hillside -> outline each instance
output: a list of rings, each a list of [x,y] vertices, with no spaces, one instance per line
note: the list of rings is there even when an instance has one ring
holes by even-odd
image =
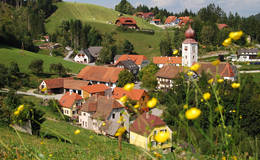
[[[130,41],[134,46],[137,53],[145,55],[150,59],[154,56],[160,55],[159,46],[160,41],[166,33],[165,31],[155,26],[150,24],[144,20],[140,18],[134,17],[137,22],[137,25],[141,28],[147,29],[151,29],[155,30],[155,34],[151,35],[140,33],[128,33],[118,32],[114,23],[120,13],[112,9],[90,4],[78,3],[62,2],[57,4],[58,9],[47,19],[46,28],[47,32],[51,33],[56,30],[63,20],[75,19],[79,19],[93,26],[101,33],[110,32],[116,32],[115,38],[120,41],[122,41],[126,39]],[[108,24],[109,21],[113,24]],[[125,15],[128,16],[130,15]],[[134,16],[129,16],[132,17]]]
[[[256,19],[260,21],[260,13],[259,13],[254,16]]]
[[[0,44],[0,48],[1,64],[5,64],[7,66],[13,61],[18,63],[21,72],[29,72],[28,67],[32,60],[38,59],[42,59],[44,62],[44,70],[45,72],[49,72],[49,68],[50,64],[55,63],[61,63],[67,68],[72,69],[70,70],[74,73],[78,73],[85,65],[71,62],[67,61],[65,61],[61,58],[48,56],[48,55],[39,54],[23,50],[7,46],[1,45]]]

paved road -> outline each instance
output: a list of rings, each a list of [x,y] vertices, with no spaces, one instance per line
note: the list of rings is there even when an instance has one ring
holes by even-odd
[[[73,54],[74,51],[72,50],[73,51],[69,51],[66,57],[64,57],[64,60],[71,61],[73,61],[68,57],[72,56],[70,55]]]
[[[241,73],[260,73],[260,70],[251,70],[249,71],[238,71]]]

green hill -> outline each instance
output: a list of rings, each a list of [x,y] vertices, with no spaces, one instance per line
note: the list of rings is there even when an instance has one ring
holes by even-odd
[[[78,73],[81,69],[85,67],[85,65],[71,62],[63,60],[62,58],[48,56],[48,55],[39,54],[23,50],[7,46],[0,45],[0,48],[1,64],[5,64],[7,66],[13,61],[18,63],[21,72],[29,72],[28,67],[32,60],[38,59],[42,59],[44,62],[44,70],[45,72],[49,72],[49,68],[50,64],[55,63],[61,63],[67,68],[72,69],[70,70],[74,73]]]
[[[153,25],[151,25],[146,21],[140,18],[135,17],[128,15],[124,16],[129,16],[135,18],[139,27],[145,29],[151,29],[155,30],[155,35],[150,35],[142,33],[130,33],[120,32],[116,30],[116,26],[114,23],[120,13],[112,9],[90,4],[64,2],[57,3],[57,4],[58,9],[48,18],[46,24],[46,28],[47,32],[51,33],[56,30],[63,20],[75,19],[79,19],[93,26],[101,33],[110,32],[116,32],[115,38],[120,41],[122,41],[126,39],[130,41],[134,46],[137,53],[145,55],[150,59],[154,56],[160,55],[159,44],[161,39],[166,35],[165,31]],[[108,24],[110,22],[113,24]]]

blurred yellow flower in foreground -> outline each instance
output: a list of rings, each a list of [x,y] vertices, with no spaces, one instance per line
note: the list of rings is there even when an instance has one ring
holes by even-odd
[[[231,84],[232,88],[239,88],[240,87],[240,83],[233,83]]]
[[[18,110],[14,112],[14,115],[17,116],[20,114],[20,111]]]
[[[195,107],[191,108],[185,112],[185,117],[188,119],[193,120],[199,117],[201,113],[201,110]]]
[[[208,83],[211,84],[213,83],[214,79],[212,78],[208,80]]]
[[[232,41],[232,39],[230,38],[226,39],[225,39],[223,43],[221,44],[226,47],[230,45]]]
[[[105,126],[107,124],[104,122],[103,121],[102,126]]]
[[[243,34],[243,32],[242,31],[238,31],[236,32],[230,32],[229,37],[234,40],[236,40],[240,39]]]
[[[196,63],[190,67],[190,70],[195,71],[196,71],[200,68],[200,64],[198,63]]]
[[[188,105],[186,103],[183,107],[184,109],[188,109]]]
[[[176,50],[171,54],[175,55],[178,54],[178,50]]]
[[[224,81],[224,79],[218,79],[217,82],[219,83],[223,83]]]
[[[22,111],[24,109],[24,105],[20,105],[17,110],[20,111]]]
[[[147,102],[147,107],[152,108],[156,106],[158,100],[155,98],[153,98]]]
[[[189,76],[192,76],[193,74],[194,73],[190,71],[186,74]]]
[[[163,143],[169,139],[170,137],[170,136],[169,132],[165,131],[167,132],[161,131],[160,132],[156,134],[154,138],[157,142],[162,143]]]
[[[120,127],[117,131],[115,135],[116,136],[120,136],[126,131],[126,127]]]
[[[78,129],[74,131],[75,136],[76,135],[80,133],[80,130]]]
[[[160,153],[156,152],[154,152],[155,157],[158,158],[162,158],[162,155]]]
[[[119,102],[125,103],[127,100],[127,96],[124,96],[119,99],[121,101]]]
[[[130,91],[134,88],[134,83],[127,83],[123,88],[125,89],[123,90]]]
[[[140,107],[139,103],[138,102],[135,106],[134,104],[134,108],[136,109]]]
[[[204,100],[209,100],[211,96],[212,95],[208,92],[204,93],[203,96]]]
[[[220,60],[218,59],[214,61],[213,60],[212,65],[216,66],[220,64]]]

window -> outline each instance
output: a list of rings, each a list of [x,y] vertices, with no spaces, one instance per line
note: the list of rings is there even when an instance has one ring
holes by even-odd
[[[81,90],[78,90],[78,94],[81,95]]]
[[[77,111],[72,111],[72,114],[75,114],[76,112]]]
[[[168,130],[164,129],[161,129],[160,132],[166,132]]]
[[[193,60],[195,57],[196,56],[193,56]]]
[[[185,59],[187,59],[187,56],[185,56]]]
[[[185,45],[184,50],[187,51],[188,49],[187,45],[186,47]]]
[[[195,53],[195,46],[192,46],[192,52]]]
[[[158,134],[157,133],[156,129],[154,132],[154,135]]]
[[[74,93],[76,93],[76,90],[73,90]]]
[[[115,119],[115,113],[112,114],[112,119]]]

